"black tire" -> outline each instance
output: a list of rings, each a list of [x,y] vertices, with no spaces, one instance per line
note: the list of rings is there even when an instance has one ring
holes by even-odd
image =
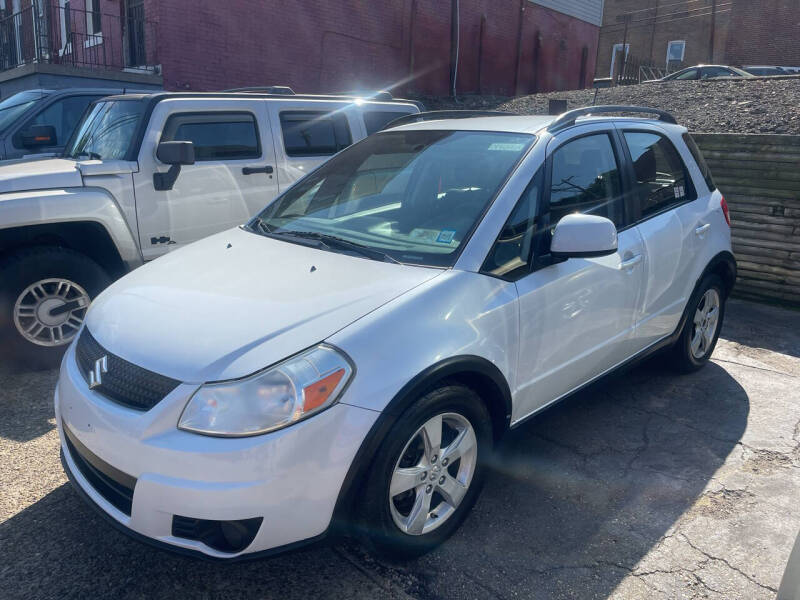
[[[23,291],[36,282],[53,278],[65,279],[78,285],[93,299],[110,284],[111,280],[101,267],[84,255],[69,249],[52,246],[39,246],[19,250],[5,257],[0,263],[0,345],[7,360],[22,368],[31,369],[51,368],[57,366],[74,332],[70,325],[64,328],[66,338],[59,346],[40,346],[24,337],[15,323],[14,306]]]
[[[493,438],[490,416],[484,403],[473,390],[458,383],[445,383],[418,400],[399,418],[380,447],[373,462],[358,505],[360,520],[372,549],[384,556],[403,559],[421,555],[441,544],[458,528],[474,504],[482,488],[487,462],[492,452]],[[433,530],[420,535],[413,535],[403,532],[395,522],[389,504],[389,492],[392,475],[402,453],[413,436],[429,419],[444,413],[454,413],[468,420],[473,429],[477,443],[477,458],[472,479],[462,500],[449,517]],[[451,466],[458,466],[455,460]]]
[[[713,352],[720,334],[724,320],[725,304],[727,298],[726,287],[720,277],[712,274],[705,277],[698,288],[698,292],[693,298],[691,304],[688,308],[687,318],[680,336],[671,350],[671,360],[673,368],[677,371],[683,373],[689,373],[699,370],[708,362]],[[696,313],[704,304],[705,295],[710,290],[715,290],[719,299],[719,313],[716,322],[716,328],[711,341],[704,348],[701,356],[695,356],[692,350],[692,341],[695,335],[696,327],[694,317]]]

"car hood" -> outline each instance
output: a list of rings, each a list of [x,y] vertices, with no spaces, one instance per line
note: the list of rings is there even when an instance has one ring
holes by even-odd
[[[0,193],[59,188],[77,187],[82,185],[82,179],[81,174],[77,167],[77,163],[73,160],[57,158],[41,159],[34,158],[5,161],[0,164]]]
[[[408,266],[320,250],[265,237],[238,228],[218,234],[162,257],[119,280],[98,297],[89,310],[85,324],[99,343],[109,351],[141,367],[186,382],[202,382],[239,378],[269,366],[323,340],[373,310],[442,272],[438,269]]]

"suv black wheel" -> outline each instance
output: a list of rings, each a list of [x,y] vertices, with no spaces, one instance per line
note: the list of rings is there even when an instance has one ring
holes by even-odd
[[[398,420],[377,453],[364,490],[361,508],[365,527],[374,548],[383,554],[398,557],[410,557],[425,553],[443,542],[457,529],[478,497],[483,481],[486,462],[494,444],[490,417],[482,400],[473,390],[457,383],[443,385],[420,398]]]
[[[109,277],[95,262],[80,253],[64,248],[47,246],[22,249],[5,258],[0,264],[0,340],[9,360],[27,368],[47,368],[57,366],[66,347],[80,328],[91,300],[110,283]]]
[[[686,373],[698,370],[708,362],[715,348],[723,323],[726,295],[726,288],[721,278],[716,275],[709,275],[702,281],[694,300],[689,309],[688,317],[680,336],[672,350],[673,364],[678,371]]]

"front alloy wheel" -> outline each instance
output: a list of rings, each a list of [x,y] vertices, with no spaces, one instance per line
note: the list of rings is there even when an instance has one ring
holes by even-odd
[[[477,464],[477,442],[474,430],[469,421],[457,413],[445,413],[434,416],[416,431],[406,445],[396,465],[390,482],[389,499],[390,510],[394,522],[401,531],[410,535],[424,535],[440,526],[450,518],[460,505],[470,486]]]
[[[74,337],[82,325],[84,317],[90,303],[90,296],[78,283],[62,278],[47,278],[33,283],[24,289],[15,302],[13,309],[14,323],[20,335],[31,343],[42,346],[51,347],[68,344]]]
[[[357,522],[360,530],[367,534],[367,540],[377,552],[393,557],[409,558],[429,551],[446,540],[463,522],[480,493],[488,459],[493,447],[493,427],[487,406],[474,390],[455,381],[447,382],[417,398],[393,423],[387,434],[377,442],[364,488],[359,488]]]

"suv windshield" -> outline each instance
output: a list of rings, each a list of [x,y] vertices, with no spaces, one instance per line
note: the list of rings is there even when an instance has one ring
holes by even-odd
[[[250,229],[269,236],[337,251],[352,252],[381,260],[432,266],[451,266],[482,214],[512,170],[535,140],[533,135],[498,132],[423,130],[378,133],[344,151],[290,189],[269,206],[249,224]]]
[[[73,159],[85,158],[105,160],[125,159],[132,143],[134,135],[146,105],[140,100],[115,100],[99,102],[92,106],[77,128],[65,150],[64,156]]]
[[[47,95],[38,91],[27,91],[18,93],[0,102],[0,133],[16,121],[20,116],[32,106]]]

